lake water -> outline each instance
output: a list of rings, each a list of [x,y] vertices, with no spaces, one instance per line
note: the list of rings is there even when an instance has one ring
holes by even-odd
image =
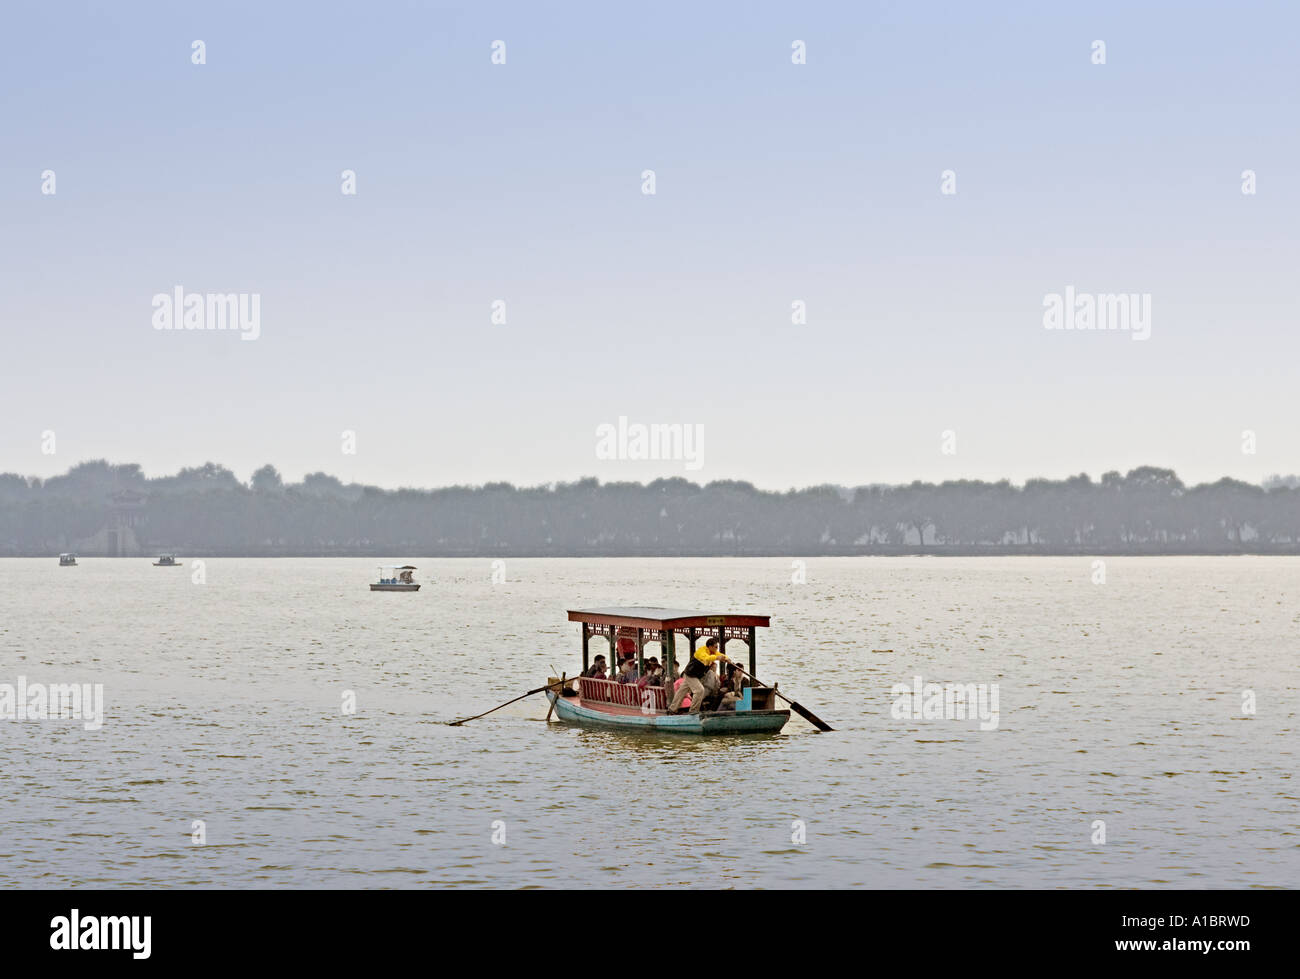
[[[432,886],[1241,887],[1295,886],[1300,879],[1296,716],[1300,701],[1300,558],[1108,558],[1100,585],[1090,558],[810,558],[800,585],[790,559],[509,559],[495,585],[490,561],[398,558],[418,566],[419,594],[369,593],[376,560],[211,559],[198,585],[190,568],[154,568],[147,559],[84,559],[78,568],[58,568],[56,560],[0,559],[0,681],[103,683],[107,718],[96,732],[73,720],[1,720],[0,884],[25,886],[410,887]],[[588,731],[547,722],[540,694],[457,729],[441,722],[491,707],[580,664],[578,634],[565,609],[625,604],[768,612],[774,622],[759,638],[758,672],[836,727],[821,735],[796,715],[780,736],[700,740]],[[892,686],[925,682],[998,684],[998,727],[960,719],[893,718]],[[356,713],[342,712],[344,691],[356,692]],[[193,821],[203,820],[206,843],[192,843]]]

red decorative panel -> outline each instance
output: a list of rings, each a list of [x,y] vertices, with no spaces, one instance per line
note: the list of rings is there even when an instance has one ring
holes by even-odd
[[[642,708],[644,695],[647,690],[652,696],[651,709],[661,711],[666,710],[667,706],[664,687],[639,687],[635,684],[622,684],[612,681],[595,678],[581,677],[579,681],[579,692],[582,700],[600,703],[607,703],[625,707]]]

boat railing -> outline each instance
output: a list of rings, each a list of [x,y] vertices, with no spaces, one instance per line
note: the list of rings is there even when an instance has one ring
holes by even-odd
[[[664,711],[667,707],[665,689],[661,687],[639,687],[634,683],[623,684],[613,681],[598,678],[583,677],[579,678],[579,694],[584,701],[607,703],[632,708],[643,708],[645,692],[650,692],[653,699],[648,705],[652,710]]]

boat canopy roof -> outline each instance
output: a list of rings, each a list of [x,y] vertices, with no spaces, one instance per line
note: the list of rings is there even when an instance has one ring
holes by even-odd
[[[608,607],[604,608],[568,611],[568,619],[589,625],[604,626],[623,626],[646,629],[665,630],[707,629],[721,627],[743,628],[766,627],[770,626],[770,616],[747,613],[722,613],[655,607]]]

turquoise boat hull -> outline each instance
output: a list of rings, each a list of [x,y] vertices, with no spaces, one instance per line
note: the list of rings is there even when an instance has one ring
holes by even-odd
[[[604,710],[585,705],[578,698],[558,696],[548,689],[546,696],[554,704],[556,716],[564,722],[586,727],[619,729],[624,731],[637,730],[659,733],[699,735],[720,735],[778,733],[790,719],[790,710],[749,710],[676,714],[654,713],[647,714],[633,710]]]

